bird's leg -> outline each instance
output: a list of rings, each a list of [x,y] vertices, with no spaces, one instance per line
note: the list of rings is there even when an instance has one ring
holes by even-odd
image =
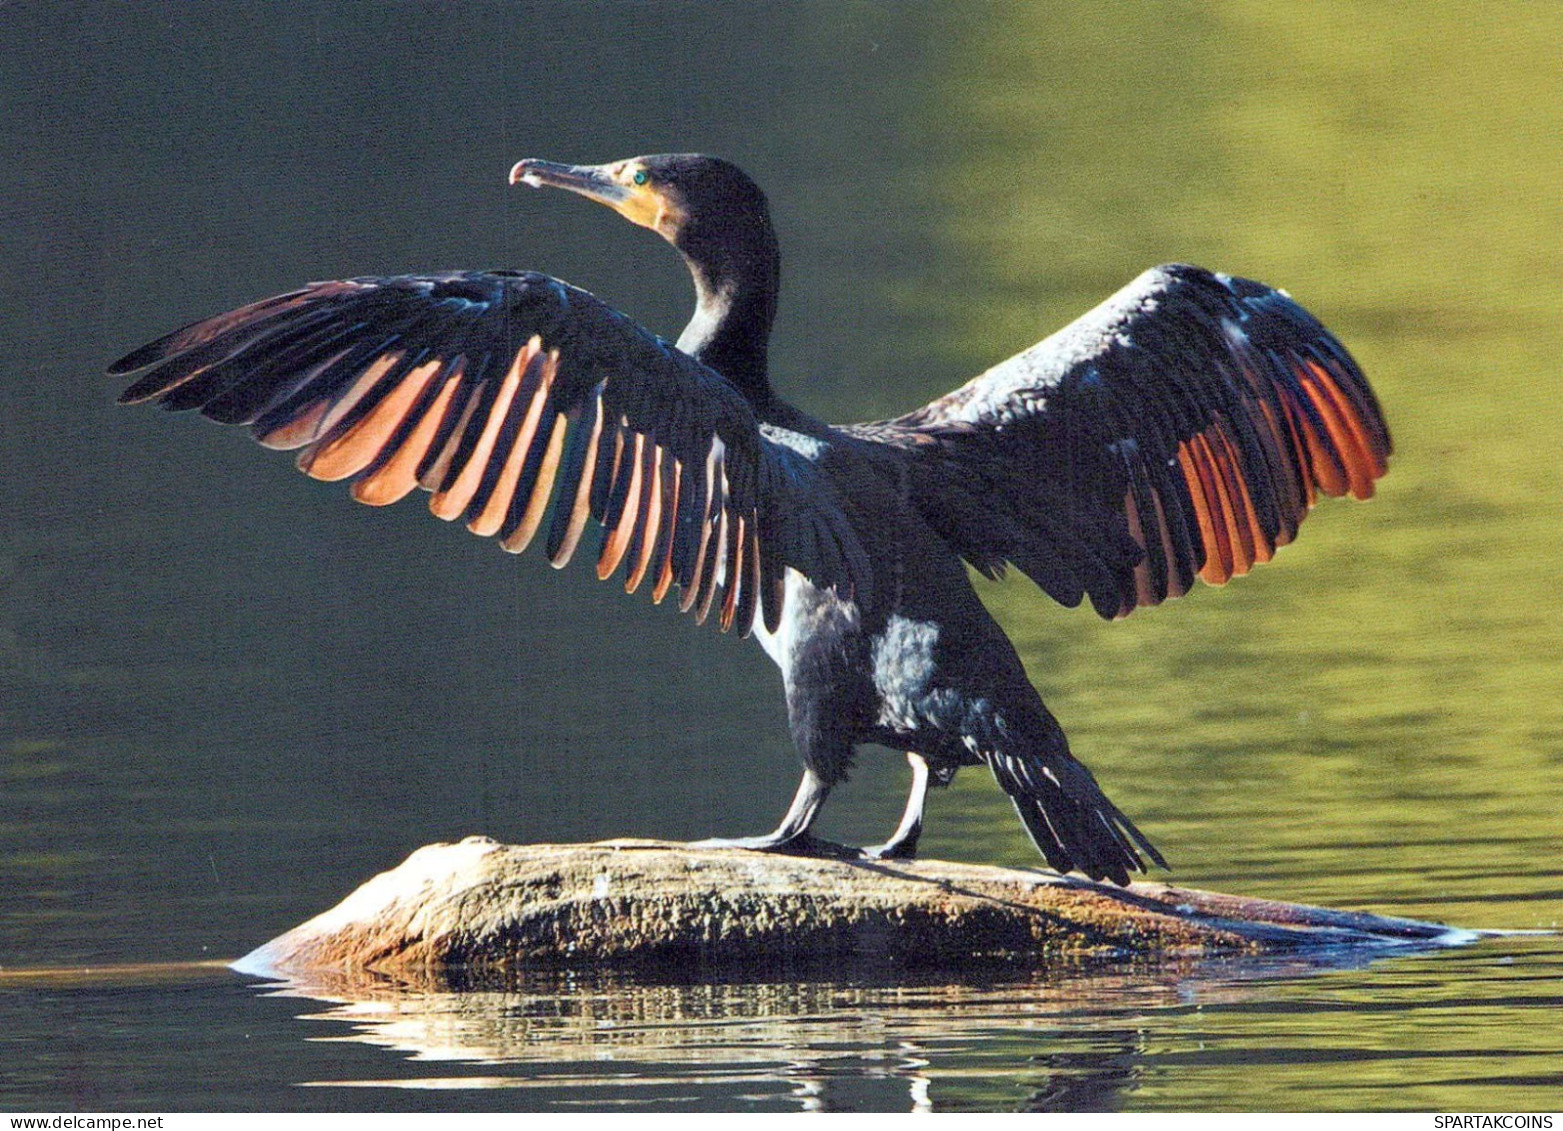
[[[734,848],[794,855],[806,855],[857,858],[861,856],[861,850],[814,837],[808,830],[832,788],[811,769],[806,769],[790,808],[777,829],[762,836],[710,839],[691,843],[691,848]]]
[[[912,784],[902,819],[889,841],[877,846],[864,848],[862,852],[865,857],[873,859],[914,859],[923,823],[923,813],[930,780],[930,766],[921,755],[909,751],[906,756],[913,775]]]

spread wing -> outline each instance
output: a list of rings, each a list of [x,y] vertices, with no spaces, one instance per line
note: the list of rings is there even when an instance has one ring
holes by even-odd
[[[196,409],[217,422],[244,425],[266,447],[298,450],[297,465],[318,480],[351,480],[354,499],[373,505],[390,504],[419,486],[432,493],[430,510],[518,553],[540,534],[555,567],[570,560],[592,519],[601,527],[597,572],[604,580],[622,567],[627,592],[649,580],[657,602],[676,584],[682,609],[748,633],[758,606],[772,628],[780,621],[785,568],[795,568],[819,585],[857,593],[869,587],[869,562],[826,481],[805,458],[763,437],[747,403],[722,377],[586,293],[541,274],[495,271],[322,282],[190,325],[129,354],[109,371],[137,377],[119,399],[124,403],[155,401],[170,410]]]
[[[1013,562],[1058,601],[1073,607],[1088,594],[1101,616],[1118,616],[1187,592],[1196,576],[1218,585],[1264,561],[1291,539],[1319,493],[1367,499],[1387,467],[1391,439],[1373,393],[1346,349],[1291,297],[1261,284],[1179,264],[1152,269],[1068,327],[914,413],[862,431],[917,453],[919,504],[930,521],[974,566],[993,576]]]

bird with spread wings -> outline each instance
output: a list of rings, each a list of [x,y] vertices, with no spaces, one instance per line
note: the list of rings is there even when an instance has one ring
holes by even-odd
[[[695,283],[697,310],[676,344],[653,335],[591,294],[539,273],[495,270],[324,281],[189,325],[127,355],[110,372],[135,378],[121,397],[246,427],[263,446],[296,451],[298,466],[315,479],[349,481],[355,500],[385,506],[422,487],[433,512],[518,553],[540,538],[550,562],[563,567],[594,528],[597,573],[662,601],[676,589],[680,609],[758,638],[782,670],[791,730],[806,769],[793,804],[774,833],[709,844],[766,850],[908,857],[916,853],[927,791],[966,765],[987,764],[1050,865],[1121,883],[1163,856],[1099,788],[1029,681],[1011,643],[977,598],[966,566],[992,578],[1013,565],[1066,607],[1086,601],[1109,619],[1245,573],[1291,541],[1319,495],[1368,497],[1386,470],[1391,441],[1373,392],[1343,345],[1288,295],[1258,283],[1179,264],[1154,268],[1067,327],[945,396],[891,421],[832,427],[783,402],[770,388],[767,350],[779,285],[779,254],[764,195],[736,165],[700,155],[656,155],[589,167],[523,160],[511,179],[578,192],[661,234],[682,253]],[[864,742],[906,751],[914,779],[900,827],[875,848],[847,849],[815,838],[810,826]]]

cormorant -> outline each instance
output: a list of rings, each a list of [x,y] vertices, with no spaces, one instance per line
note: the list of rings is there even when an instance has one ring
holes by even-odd
[[[757,636],[783,674],[791,730],[806,770],[781,826],[766,836],[711,843],[784,851],[846,851],[811,837],[813,820],[865,741],[907,751],[914,782],[900,827],[868,857],[914,855],[928,786],[947,784],[962,765],[987,764],[1051,867],[1120,883],[1163,856],[1101,790],[1030,683],[1012,644],[978,599],[966,566],[992,578],[1013,564],[1066,607],[1086,600],[1107,619],[1246,572],[1292,539],[1317,493],[1370,497],[1392,446],[1372,390],[1342,345],[1284,292],[1183,264],[1155,267],[1061,331],[917,410],[885,422],[831,427],[778,399],[767,376],[767,347],[779,290],[779,252],[763,192],[734,164],[702,155],[655,155],[590,167],[521,160],[510,180],[576,191],[661,234],[685,257],[698,305],[676,344],[658,338],[588,293],[539,273],[497,270],[324,281],[187,326],[122,358],[110,372],[139,375],[121,397],[245,426],[266,447],[298,450],[298,467],[319,480],[349,480],[359,502],[387,505],[419,486],[432,493],[431,511],[519,553],[539,534],[554,565],[570,560],[590,520],[600,525],[599,578],[621,571],[627,592],[645,583],[659,603],[676,585],[681,609]]]

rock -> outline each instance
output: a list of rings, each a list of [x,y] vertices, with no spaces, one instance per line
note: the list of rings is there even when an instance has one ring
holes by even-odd
[[[400,866],[373,878],[335,907],[267,943],[233,965],[240,972],[268,976],[371,971],[412,973],[450,967],[510,971],[538,966],[728,964],[860,960],[929,966],[985,960],[1042,963],[1071,956],[1120,955],[1168,956],[1460,942],[1472,936],[1439,925],[1142,883],[1126,888],[1043,872],[934,861],[853,861],[785,856],[648,841],[512,846],[471,836],[457,844],[434,844],[417,850]]]

